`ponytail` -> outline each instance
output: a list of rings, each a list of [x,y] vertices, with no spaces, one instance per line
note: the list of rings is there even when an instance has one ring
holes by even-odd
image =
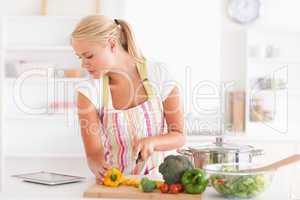
[[[137,62],[143,62],[144,59],[142,54],[139,48],[137,47],[136,42],[132,29],[128,23],[124,20],[119,19],[115,19],[115,23],[121,27],[120,42],[123,47],[136,61]]]

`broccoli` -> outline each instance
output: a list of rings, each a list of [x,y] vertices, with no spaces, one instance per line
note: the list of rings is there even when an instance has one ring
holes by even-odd
[[[162,175],[164,180],[167,184],[171,184],[180,183],[181,178],[184,172],[187,170],[193,169],[193,165],[186,157],[179,155],[170,155],[165,158],[163,163],[161,163],[159,167],[159,171]]]
[[[154,191],[155,187],[156,189],[156,185],[155,181],[153,181],[149,179],[146,177],[142,178],[142,179],[139,185],[140,190],[142,190],[144,192],[150,192]]]

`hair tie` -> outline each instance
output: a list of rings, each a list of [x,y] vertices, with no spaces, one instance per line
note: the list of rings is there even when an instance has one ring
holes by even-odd
[[[116,19],[114,19],[114,22],[118,25],[120,25],[119,21]]]

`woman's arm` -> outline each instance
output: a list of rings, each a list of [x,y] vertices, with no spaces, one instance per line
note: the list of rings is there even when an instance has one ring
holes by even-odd
[[[184,134],[183,133],[184,124],[183,119],[183,109],[182,105],[179,91],[177,87],[175,87],[167,98],[163,103],[164,111],[164,113],[168,128],[168,133],[164,135],[159,136],[155,136],[152,138],[154,147],[154,150],[159,151],[166,151],[175,149],[181,147],[185,144],[186,140],[186,138]]]
[[[95,106],[83,95],[80,92],[78,95],[78,99],[77,103],[79,119],[81,128],[81,134],[84,145],[86,155],[89,168],[95,176],[98,183],[101,183],[106,172],[111,167],[105,160],[103,147],[101,142],[100,131],[100,127],[99,118]]]
[[[77,104],[79,119],[81,130],[81,134],[83,141],[85,149],[86,155],[88,157],[100,153],[98,152],[103,152],[103,148],[101,143],[100,132],[99,118],[95,107],[90,101],[90,100],[80,93],[78,93],[78,97]]]

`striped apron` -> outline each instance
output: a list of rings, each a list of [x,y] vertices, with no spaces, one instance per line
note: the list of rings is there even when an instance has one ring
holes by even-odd
[[[109,80],[107,76],[103,77],[103,105],[100,112],[100,122],[102,125],[102,131],[101,138],[103,143],[105,156],[105,160],[113,166],[118,168],[125,174],[140,175],[144,175],[148,174],[153,175],[158,175],[158,166],[163,161],[164,153],[155,151],[151,157],[146,161],[140,161],[137,165],[133,152],[133,148],[136,141],[142,138],[164,134],[166,131],[166,123],[163,112],[163,107],[161,99],[157,94],[147,78],[147,68],[146,61],[144,63],[137,66],[140,78],[143,82],[144,87],[147,93],[148,100],[138,106],[124,110],[118,110],[112,109],[111,93],[109,87]],[[111,106],[109,110],[109,102]]]

